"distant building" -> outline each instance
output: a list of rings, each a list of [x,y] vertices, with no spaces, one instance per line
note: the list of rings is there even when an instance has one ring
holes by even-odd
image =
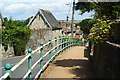
[[[48,42],[49,39],[53,39],[55,37],[61,36],[61,31],[62,33],[61,29],[62,29],[60,25],[56,19],[50,11],[46,10],[44,10],[40,9],[37,13],[30,21],[28,25],[29,26],[30,26],[31,31],[32,29],[31,35],[29,41],[27,45],[27,49],[28,48],[36,49],[39,45],[40,42],[44,42],[44,43]]]
[[[60,24],[62,28],[62,34],[65,35],[69,35],[67,34],[71,35],[71,25],[70,24],[66,24],[66,21],[60,21]],[[76,25],[74,23],[73,28],[73,34],[76,30]]]

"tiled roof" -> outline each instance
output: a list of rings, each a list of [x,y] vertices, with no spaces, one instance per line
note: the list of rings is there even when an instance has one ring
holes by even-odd
[[[47,18],[44,20],[48,20],[47,21],[50,26],[50,28],[51,26],[53,30],[58,29],[62,29],[60,25],[56,19],[50,11],[46,10],[44,10],[40,9],[40,14],[43,14],[44,18]]]

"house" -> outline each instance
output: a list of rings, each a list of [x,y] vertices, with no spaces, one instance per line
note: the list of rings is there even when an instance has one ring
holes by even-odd
[[[71,24],[66,24],[68,23],[64,21],[60,21],[60,24],[62,28],[62,34],[65,35],[70,35],[71,37]],[[73,33],[75,33],[76,29],[76,25],[74,23],[73,28]]]
[[[54,39],[52,38],[57,37],[62,35],[61,32],[62,32],[61,29],[62,29],[58,22],[51,12],[47,10],[39,9],[39,10],[36,14],[30,21],[28,24],[29,28],[32,30],[31,33],[30,38],[27,45],[27,49],[30,48],[35,49],[39,46],[40,42],[46,43],[46,41],[47,43],[49,39]]]

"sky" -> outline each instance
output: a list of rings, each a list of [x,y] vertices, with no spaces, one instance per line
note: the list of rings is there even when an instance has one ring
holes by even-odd
[[[71,20],[72,8],[72,6],[71,5],[73,0],[0,0],[0,10],[4,18],[5,17],[13,17],[14,20],[24,20],[28,18],[29,17],[33,16],[37,13],[39,9],[42,9],[51,11],[54,16],[55,16],[57,20],[66,20],[66,16],[68,15],[69,16],[69,20]],[[80,11],[75,11],[75,20],[81,20],[87,18],[92,18],[91,15],[95,13],[94,12],[86,13],[82,15],[79,15]],[[68,5],[65,4],[70,4]],[[76,1],[77,3],[77,0]]]

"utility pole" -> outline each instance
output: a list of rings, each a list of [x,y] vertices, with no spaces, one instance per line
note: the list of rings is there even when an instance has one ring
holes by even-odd
[[[75,4],[75,0],[73,2],[72,15],[72,20],[71,24],[72,22],[71,27],[71,36],[73,36],[73,30],[74,20],[74,16]]]
[[[66,19],[67,17],[66,22],[66,27],[68,27],[68,19],[69,17],[67,15]]]

